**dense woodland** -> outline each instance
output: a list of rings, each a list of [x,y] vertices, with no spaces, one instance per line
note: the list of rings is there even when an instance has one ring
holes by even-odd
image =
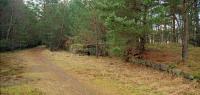
[[[99,56],[102,51],[109,55],[120,56],[127,56],[132,55],[141,58],[138,55],[142,54],[146,50],[146,46],[150,44],[168,44],[175,43],[182,47],[182,58],[183,62],[187,62],[188,54],[188,46],[193,45],[191,46],[200,47],[200,0],[24,0],[0,0],[0,50],[3,51],[13,50],[34,47],[40,45],[45,45],[51,50],[68,49],[73,46],[78,47],[82,45],[95,45],[96,56]]]

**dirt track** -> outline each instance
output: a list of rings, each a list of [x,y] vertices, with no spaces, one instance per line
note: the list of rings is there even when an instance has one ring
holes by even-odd
[[[189,95],[187,94],[196,95],[200,94],[199,86],[195,83],[191,83],[181,78],[177,78],[170,75],[153,70],[152,69],[135,65],[125,64],[121,64],[125,62],[118,59],[108,58],[101,58],[97,59],[94,57],[74,55],[74,54],[64,52],[51,52],[46,49],[42,47],[37,47],[39,48],[30,49],[17,52],[11,53],[11,55],[16,55],[15,59],[21,60],[21,63],[25,64],[25,71],[26,71],[24,75],[27,77],[33,77],[34,81],[30,84],[34,87],[42,91],[47,95]]]
[[[40,80],[38,84],[37,82],[37,86],[48,95],[102,95],[102,93],[101,93],[81,82],[72,76],[66,73],[64,70],[53,63],[47,58],[43,55],[42,56],[42,51],[46,50],[42,48],[36,48],[24,52],[25,57],[27,57],[22,59],[28,59],[23,61],[27,62],[25,61],[31,61],[35,63],[30,64],[26,64],[30,67],[28,68],[30,72],[32,72],[41,73],[42,75],[39,80]]]

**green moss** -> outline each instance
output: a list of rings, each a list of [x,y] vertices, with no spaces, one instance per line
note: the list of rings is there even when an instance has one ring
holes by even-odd
[[[170,64],[169,67],[171,69],[177,68],[177,65],[175,64]]]
[[[5,95],[3,94],[10,95],[46,95],[43,93],[38,89],[32,87],[28,85],[18,85],[16,86],[2,87],[0,89],[1,90],[0,94],[2,94]]]
[[[114,56],[118,56],[122,55],[123,51],[120,47],[113,47],[110,51],[111,55]]]
[[[200,80],[200,72],[195,72],[192,74],[194,77],[194,78]]]
[[[92,81],[97,85],[98,85],[107,90],[110,90],[116,92],[114,93],[119,93],[116,95],[120,94],[118,95],[163,95],[163,93],[158,91],[153,91],[152,92],[153,88],[151,88],[146,85],[141,84],[139,85],[121,82],[121,81],[113,79],[105,79],[101,78],[97,78]]]

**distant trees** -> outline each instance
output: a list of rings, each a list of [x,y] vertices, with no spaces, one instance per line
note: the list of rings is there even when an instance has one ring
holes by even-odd
[[[1,19],[0,28],[1,33],[0,46],[1,50],[9,50],[24,47],[34,46],[40,44],[44,44],[52,50],[61,49],[69,38],[74,40],[73,43],[84,44],[96,44],[96,54],[99,54],[98,48],[103,44],[111,55],[115,55],[122,56],[127,49],[133,49],[138,54],[142,54],[145,50],[145,44],[152,44],[156,43],[163,44],[173,43],[182,44],[182,58],[184,62],[187,62],[188,52],[188,45],[191,44],[196,46],[200,46],[200,29],[199,16],[200,12],[199,7],[200,0],[69,0],[71,1],[63,0],[30,0],[25,3],[21,0],[0,0],[0,21]]]
[[[200,46],[200,17],[199,16],[200,12],[200,8],[199,10],[200,6],[200,1],[198,0],[194,0],[191,5],[190,10],[191,13],[189,19],[190,17],[189,21],[190,20],[189,22],[191,23],[189,23],[191,28],[190,29],[191,32],[192,30],[190,40],[191,44],[195,45],[196,46]]]
[[[1,22],[1,36],[0,45],[1,51],[7,50],[11,50],[20,48],[31,47],[36,46],[40,44],[44,44],[52,50],[55,50],[63,47],[68,35],[70,35],[68,20],[68,7],[66,2],[59,2],[59,0],[34,0],[36,1],[31,0],[27,2],[24,4],[23,0],[4,0],[2,1],[1,2],[1,18],[0,16]]]
[[[106,34],[110,35],[108,39],[112,39],[111,42],[112,47],[120,47],[122,51],[124,51],[126,46],[130,45],[132,48],[134,45],[130,43],[136,43],[136,49],[138,49],[140,54],[141,53],[145,50],[145,43],[151,42],[155,42],[156,39],[158,39],[157,42],[171,43],[169,42],[177,43],[179,42],[182,43],[182,56],[183,62],[186,62],[188,57],[188,53],[189,35],[191,35],[194,31],[198,31],[199,23],[199,9],[198,11],[199,4],[198,6],[199,2],[198,0],[193,0],[189,1],[185,0],[145,0],[139,1],[141,0],[124,0],[106,1],[102,0],[100,1],[96,0],[97,4],[99,10],[101,10],[100,12],[105,14],[106,11],[109,11],[110,13],[106,15],[104,15],[105,24],[109,32]],[[192,22],[195,27],[194,30],[191,30],[192,24],[189,24],[189,22]],[[197,46],[198,40],[195,36],[195,39],[197,40],[193,40],[196,44]],[[191,17],[192,12],[196,13],[195,17]],[[172,19],[170,22],[166,21],[170,19]],[[190,19],[188,18],[194,18],[195,20]],[[111,3],[108,2],[112,2],[112,5],[108,5],[111,4]],[[182,41],[180,42],[180,38],[181,38]],[[113,43],[117,42],[115,45]],[[193,35],[192,38],[194,37]],[[168,40],[163,40],[166,39]]]
[[[69,23],[68,16],[69,16],[68,11],[68,7],[66,2],[59,3],[59,1],[57,0],[45,0],[40,4],[44,7],[42,7],[42,12],[39,20],[40,26],[38,27],[41,32],[41,40],[43,44],[44,44],[52,50],[56,50],[63,47],[63,46],[68,35],[70,35],[69,27]]]
[[[37,21],[37,19],[30,9],[29,9],[24,5],[23,0],[1,0],[0,2],[1,6],[0,13],[0,33],[0,49],[1,51],[8,50],[12,50],[18,48],[31,47],[36,45],[39,43],[38,39],[34,39],[36,38],[38,34],[36,30],[35,32],[33,29],[35,27],[35,23],[33,22]]]

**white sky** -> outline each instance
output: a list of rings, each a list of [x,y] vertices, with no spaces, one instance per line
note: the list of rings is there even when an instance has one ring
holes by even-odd
[[[24,2],[31,1],[31,0],[23,0]],[[33,0],[35,3],[38,1],[34,0]],[[66,0],[59,0],[62,1],[68,1]],[[69,1],[71,0],[67,0]]]

